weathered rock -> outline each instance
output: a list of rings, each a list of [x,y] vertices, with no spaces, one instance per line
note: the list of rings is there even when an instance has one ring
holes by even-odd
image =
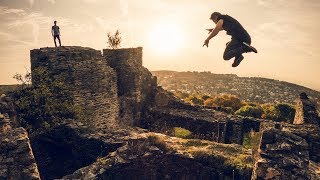
[[[201,148],[189,147],[189,149],[195,152],[190,153],[186,144],[191,143],[186,140],[182,142],[176,139],[161,135],[147,135],[139,134],[137,137],[133,136],[127,141],[126,145],[118,149],[114,152],[105,157],[100,157],[97,161],[90,165],[82,168],[69,175],[62,178],[65,179],[215,179],[232,178],[232,176],[237,179],[249,179],[251,170],[249,167],[241,173],[236,167],[236,165],[232,166],[226,162],[230,157],[230,153],[234,156],[240,155],[244,157],[245,161],[251,162],[250,159],[250,154],[248,154],[238,145],[225,145],[217,143],[207,144],[208,152],[216,151],[221,153],[212,154],[204,152],[206,145]],[[180,150],[187,152],[184,153],[175,153]],[[224,148],[229,152],[220,152]],[[209,142],[203,142],[204,144]],[[245,164],[246,162],[240,162]],[[199,141],[198,143],[203,143]]]
[[[88,165],[94,162],[99,157],[106,156],[110,152],[114,151],[123,144],[116,140],[117,136],[113,134],[108,129],[103,135],[101,131],[96,132],[81,126],[74,124],[63,124],[53,128],[49,131],[30,137],[31,143],[41,176],[41,179],[56,179],[73,172],[80,168]],[[120,133],[116,133],[120,136],[125,136]]]
[[[17,122],[15,109],[14,107],[13,100],[8,96],[4,94],[0,95],[0,113],[7,115],[10,120],[10,122],[11,126],[15,127],[19,127],[19,123]]]
[[[117,91],[117,79],[116,72],[108,66],[101,54],[101,52],[90,48],[86,48],[73,46],[72,47],[44,48],[31,50],[31,60],[32,82],[33,86],[51,86],[53,80],[60,81],[58,83],[65,87],[72,98],[76,109],[86,116],[84,122],[96,128],[112,128],[116,127],[118,123],[117,120],[119,112],[119,107]]]
[[[37,166],[30,144],[27,132],[22,128],[11,128],[9,119],[5,119],[1,113],[0,115],[0,179],[40,179],[40,177]]]
[[[316,108],[316,104],[311,101],[305,93],[301,93],[300,96],[300,97],[297,101],[295,118],[294,119],[293,124],[313,124],[320,125],[320,121]]]
[[[294,134],[299,136],[306,140],[306,142],[308,143],[309,159],[315,162],[320,163],[320,129],[318,125],[312,124],[293,125],[291,124],[283,124],[282,127],[283,130],[289,131]]]
[[[118,93],[120,105],[120,115],[121,123],[127,125],[135,126],[140,125],[141,117],[142,115],[154,101],[155,94],[157,86],[156,79],[147,69],[142,66],[142,49],[140,46],[139,48],[117,49],[104,49],[103,54],[108,64],[116,71],[118,79],[117,78]]]
[[[261,142],[258,150],[259,154],[258,159],[255,160],[254,170],[253,174],[252,179],[303,179],[310,179],[309,164],[309,158],[308,145],[304,139],[287,131],[283,131],[275,129],[270,129],[264,131],[262,135]]]

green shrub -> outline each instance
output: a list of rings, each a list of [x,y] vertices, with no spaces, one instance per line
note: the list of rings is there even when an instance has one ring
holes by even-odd
[[[243,144],[244,148],[251,149],[252,147],[251,141],[250,132],[246,132],[248,133],[244,133],[243,138]]]
[[[179,127],[175,127],[173,128],[174,134],[175,137],[184,138],[190,138],[192,134],[192,132],[186,129]]]
[[[275,120],[279,116],[279,112],[278,111],[275,107],[275,106],[268,104],[264,104],[260,106],[263,108],[263,113],[262,118],[265,119]]]
[[[261,118],[261,117],[263,113],[263,109],[259,106],[253,106],[247,105],[242,107],[234,113],[237,115],[246,116],[248,116],[257,118]]]
[[[247,149],[250,149],[257,150],[258,147],[260,143],[261,133],[262,132],[254,132],[252,129],[251,132],[244,133],[243,140],[243,147]]]
[[[211,97],[207,95],[204,95],[200,98],[205,101],[210,98],[211,98]]]
[[[238,110],[238,109],[242,107],[242,103],[240,99],[237,96],[225,94],[224,95],[218,96],[213,98],[213,103],[219,106],[224,107],[228,107],[232,108],[233,112]]]
[[[44,78],[39,78],[39,85],[35,87],[28,87],[15,91],[9,95],[13,97],[18,119],[22,125],[27,126],[29,125],[34,126],[38,126],[42,124],[48,124],[46,122],[50,122],[55,119],[74,118],[73,100],[66,86],[63,82],[63,77],[50,78],[45,68],[39,68],[34,71],[34,73],[39,73]]]
[[[295,114],[295,110],[294,106],[293,106],[289,104],[280,103],[275,106],[276,111],[277,109],[278,114],[277,119],[276,117],[275,121],[280,122],[294,123],[293,122]]]
[[[190,96],[185,100],[188,102],[194,105],[203,105],[204,101],[202,99],[198,98],[195,96]]]

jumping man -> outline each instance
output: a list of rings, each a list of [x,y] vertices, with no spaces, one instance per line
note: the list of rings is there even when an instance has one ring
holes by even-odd
[[[216,25],[217,26],[213,29],[208,29],[210,34],[208,38],[204,41],[204,45],[202,46],[206,46],[208,47],[210,39],[216,36],[220,31],[225,30],[227,34],[231,36],[232,37],[230,42],[228,43],[223,56],[224,60],[229,60],[234,57],[235,57],[234,64],[233,62],[232,67],[237,67],[241,62],[244,58],[242,54],[242,53],[253,52],[257,53],[257,50],[252,46],[251,45],[251,38],[249,34],[248,33],[239,22],[230,16],[226,15],[223,15],[218,12],[213,12],[215,13],[212,13],[210,18]]]
[[[52,26],[52,28],[51,32],[54,39],[55,48],[56,47],[57,47],[56,41],[56,37],[58,39],[60,47],[61,47],[60,34],[59,26],[55,25],[57,24],[57,21],[54,21],[54,26]]]

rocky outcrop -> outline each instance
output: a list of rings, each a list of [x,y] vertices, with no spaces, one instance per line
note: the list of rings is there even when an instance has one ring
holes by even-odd
[[[292,133],[305,139],[308,144],[309,157],[310,159],[311,160],[315,162],[320,163],[320,129],[318,125],[310,124],[297,125],[287,124],[283,124],[282,127],[282,129],[286,131],[290,131]]]
[[[34,87],[41,86],[45,86],[52,87],[52,84],[62,86],[69,94],[69,96],[72,100],[77,113],[82,114],[82,121],[95,128],[113,128],[119,125],[117,121],[119,110],[117,83],[117,76],[115,71],[109,66],[107,64],[101,54],[101,52],[90,48],[71,46],[73,47],[43,48],[31,50],[31,60],[32,84]]]
[[[0,179],[40,179],[40,178],[37,166],[30,144],[27,132],[22,128],[11,128],[10,121],[11,120],[7,119],[0,113]]]
[[[136,126],[140,125],[141,118],[143,114],[154,101],[157,85],[156,79],[147,69],[142,66],[142,49],[140,46],[139,48],[117,49],[103,49],[103,55],[108,65],[116,71],[118,79],[117,80],[118,92],[120,107],[120,123],[125,125]]]
[[[254,170],[252,178],[253,179],[310,179],[309,164],[309,158],[308,145],[306,141],[302,138],[287,131],[283,131],[275,129],[270,129],[264,131],[262,135],[261,141],[258,152],[259,152],[258,158],[255,161]]]
[[[85,126],[80,123],[68,123],[57,126],[46,132],[30,137],[31,143],[40,173],[42,179],[56,179],[73,172],[80,168],[88,165],[96,161],[97,158],[105,156],[114,151],[122,145],[122,141],[115,141],[116,136],[109,131],[104,134],[99,136],[103,132],[93,132]],[[119,132],[117,136],[122,136]]]
[[[311,101],[308,97],[306,93],[302,93],[301,92],[300,97],[297,101],[295,118],[294,119],[293,124],[313,124],[320,125],[320,119],[318,116],[318,114],[316,108],[316,104]]]
[[[69,175],[62,178],[65,179],[225,179],[231,178],[238,179],[249,179],[251,171],[250,164],[252,163],[249,153],[238,145],[225,145],[211,142],[196,140],[186,140],[180,141],[179,139],[152,133],[144,133],[131,136],[125,144],[125,145],[105,157],[100,157],[97,161],[90,165],[82,168]],[[243,166],[250,165],[246,169],[241,169],[239,166],[227,161],[237,156],[244,157],[235,160]],[[220,151],[224,148],[224,152]]]

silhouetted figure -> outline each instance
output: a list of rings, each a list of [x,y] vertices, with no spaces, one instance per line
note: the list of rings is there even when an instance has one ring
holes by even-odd
[[[254,47],[250,46],[251,42],[251,38],[247,31],[245,30],[239,22],[230,16],[226,15],[223,15],[218,12],[215,12],[211,14],[210,18],[216,25],[217,26],[213,29],[206,29],[208,30],[210,34],[208,38],[205,41],[203,46],[207,46],[208,47],[210,39],[216,36],[220,31],[224,30],[226,31],[228,35],[232,36],[231,41],[227,43],[227,47],[226,48],[223,56],[224,60],[229,60],[234,57],[235,57],[234,64],[233,62],[232,67],[237,67],[244,58],[242,54],[242,53],[253,52],[257,53],[257,51]]]
[[[51,30],[53,38],[54,38],[54,43],[56,48],[57,46],[56,41],[56,37],[58,39],[60,47],[61,45],[60,34],[60,30],[59,26],[55,25],[57,24],[57,21],[54,21],[54,26],[52,26],[52,30]]]

